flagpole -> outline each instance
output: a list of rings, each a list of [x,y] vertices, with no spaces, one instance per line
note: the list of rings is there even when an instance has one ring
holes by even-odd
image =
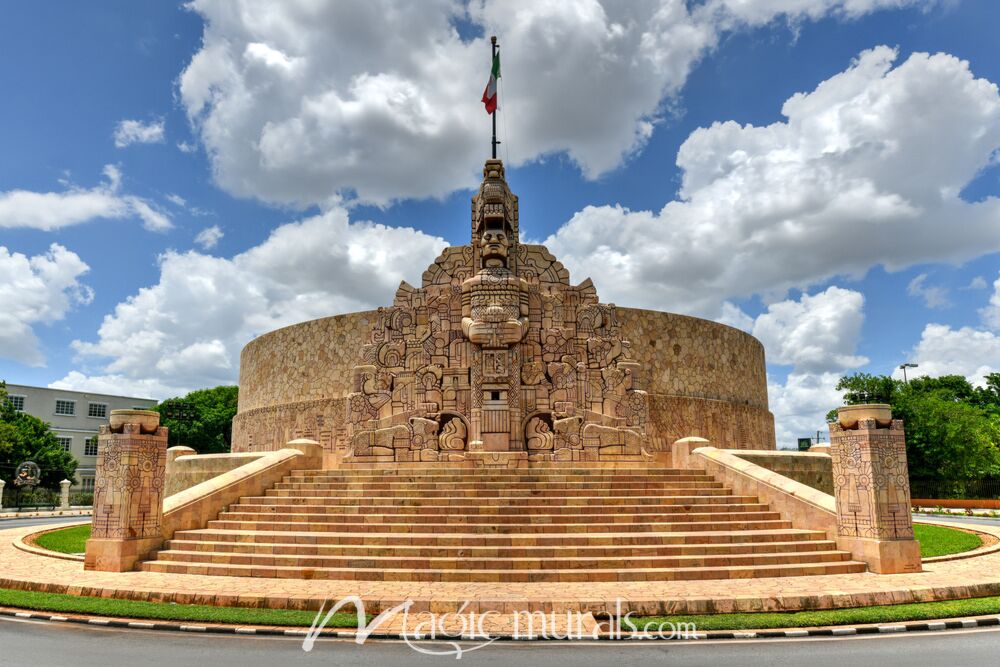
[[[492,115],[492,159],[497,159],[497,139],[496,128],[497,124],[496,119],[497,113],[495,109]],[[491,66],[495,62],[497,51],[497,37],[495,36],[491,36],[492,53]]]

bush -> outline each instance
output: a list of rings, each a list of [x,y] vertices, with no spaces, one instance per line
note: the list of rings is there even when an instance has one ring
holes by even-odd
[[[70,494],[70,506],[93,506],[93,492],[77,492]]]

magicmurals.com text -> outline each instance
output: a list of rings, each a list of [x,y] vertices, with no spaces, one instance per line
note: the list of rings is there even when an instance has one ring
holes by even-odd
[[[616,613],[609,619],[597,621],[587,612],[575,611],[557,612],[527,611],[508,613],[489,611],[478,613],[467,611],[470,602],[463,603],[456,612],[442,613],[423,612],[412,613],[413,600],[408,600],[384,611],[368,622],[364,602],[359,596],[349,596],[338,601],[328,609],[324,601],[303,641],[303,650],[309,652],[335,614],[342,609],[354,607],[358,616],[354,642],[364,644],[374,633],[382,636],[389,634],[400,638],[414,651],[424,654],[460,659],[464,654],[484,648],[502,637],[514,640],[566,640],[573,641],[607,639],[650,640],[682,640],[698,638],[696,624],[664,622],[637,627],[631,620],[632,612],[622,613],[622,600],[616,600]]]

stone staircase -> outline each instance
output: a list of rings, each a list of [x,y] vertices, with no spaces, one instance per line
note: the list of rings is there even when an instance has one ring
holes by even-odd
[[[736,495],[704,472],[663,468],[611,468],[561,463],[532,469],[476,469],[437,463],[387,466],[358,464],[334,471],[296,471],[262,496],[243,497],[202,529],[178,531],[154,560],[141,564],[145,571],[236,576],[379,581],[525,582],[650,581],[751,578],[865,572],[865,564],[854,561],[821,531],[795,528],[756,497]]]

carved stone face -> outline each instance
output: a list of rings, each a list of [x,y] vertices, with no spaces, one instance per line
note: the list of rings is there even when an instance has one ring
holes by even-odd
[[[506,234],[502,229],[488,228],[483,231],[480,241],[480,246],[484,262],[488,260],[498,260],[503,263],[507,260],[509,249],[509,241]]]

